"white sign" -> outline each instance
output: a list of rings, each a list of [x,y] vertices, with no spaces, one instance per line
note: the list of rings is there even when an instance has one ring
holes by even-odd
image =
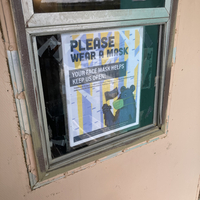
[[[62,41],[64,70],[65,74],[65,79],[67,103],[68,123],[70,143],[71,147],[78,145],[115,132],[125,128],[132,127],[139,124],[140,97],[141,83],[142,52],[143,42],[143,27],[134,27],[130,28],[126,28],[96,31],[71,34],[67,33],[61,35]]]

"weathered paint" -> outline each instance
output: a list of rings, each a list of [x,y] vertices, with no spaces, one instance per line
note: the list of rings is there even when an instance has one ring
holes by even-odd
[[[135,19],[137,25],[139,25],[142,18],[142,20],[144,20],[150,24],[153,22],[152,18],[156,18],[164,22],[165,24],[168,20],[168,18],[169,14],[166,9],[161,7],[162,8],[156,8],[152,9],[144,8],[142,13],[139,9],[126,10],[126,12],[124,9],[118,10],[102,10],[97,12],[95,11],[90,11],[90,13],[82,12],[62,12],[52,13],[53,18],[49,19],[49,13],[44,13],[42,17],[42,18],[38,15],[36,14],[31,17],[28,21],[27,23],[27,27],[38,27],[45,26],[73,24],[80,23],[87,23],[104,22],[102,23],[108,22],[114,20],[118,21]]]
[[[176,59],[176,52],[177,48],[175,47],[174,46],[173,53],[173,63],[175,63]]]
[[[168,134],[169,121],[169,114],[166,120],[166,134]]]
[[[100,159],[100,162],[103,162],[107,160],[115,157],[121,154],[122,152],[123,151],[118,151],[120,152],[117,152],[108,156],[104,158]]]
[[[4,39],[4,43],[6,50],[12,51],[17,49],[15,35],[14,31],[10,31],[10,30],[14,30],[12,19],[11,11],[10,9],[10,5],[8,0],[1,0],[0,3],[0,17],[1,21],[2,35]]]
[[[153,139],[149,141],[143,143],[135,146],[127,149],[127,150],[124,151],[126,152],[131,151],[132,150],[143,146],[147,144],[158,140],[160,138],[156,138],[154,139]]]

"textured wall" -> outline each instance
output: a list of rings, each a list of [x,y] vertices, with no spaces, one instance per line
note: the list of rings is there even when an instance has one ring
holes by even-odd
[[[172,68],[172,77],[170,89],[168,112],[169,120],[168,133],[167,137],[107,160],[94,166],[42,187],[34,191],[30,191],[29,186],[29,182],[25,165],[19,130],[18,129],[17,113],[13,101],[13,93],[11,87],[5,52],[5,44],[0,36],[0,128],[0,199],[5,200],[24,200],[47,199],[93,200],[124,200],[133,199],[144,200],[148,199],[153,200],[196,200],[197,191],[200,171],[200,135],[199,130],[200,108],[200,80],[199,76],[200,72],[200,41],[199,36],[200,28],[199,24],[200,12],[200,0],[179,0],[179,7],[177,19],[175,44],[176,50],[176,58]]]

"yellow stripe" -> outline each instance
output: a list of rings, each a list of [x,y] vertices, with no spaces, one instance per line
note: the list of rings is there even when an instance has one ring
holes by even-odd
[[[93,85],[94,84],[90,83],[90,94],[92,97],[93,93],[93,87],[92,89]],[[91,102],[91,112],[93,107],[92,103]]]
[[[115,48],[119,49],[119,44],[120,40],[119,42],[120,35],[118,31],[116,31],[114,32],[115,38]]]
[[[92,39],[94,38],[94,34],[86,34],[86,38],[88,39]],[[91,59],[89,60],[88,61],[88,67],[92,61]],[[91,42],[91,46],[93,46],[93,40]]]
[[[137,85],[138,73],[138,65],[137,65],[134,71],[134,83],[135,87],[134,96],[136,96],[137,89]],[[135,30],[135,48],[136,50],[139,45],[140,43],[140,35],[138,30]]]
[[[110,90],[110,80],[105,80],[102,85],[102,91],[103,105],[107,103],[109,105],[110,105],[110,101],[107,102],[105,96],[105,92],[109,92]],[[108,48],[110,50],[112,48],[109,48],[108,47],[104,49],[104,58],[102,58],[102,65],[104,65],[107,61],[109,58],[108,56],[107,58],[107,52]],[[101,33],[101,38],[103,37],[107,37],[108,33],[109,32],[103,32],[105,33]],[[104,127],[106,127],[105,122],[104,120]]]
[[[127,70],[126,72],[126,76],[124,78],[124,86],[127,87]],[[124,61],[128,61],[127,60],[129,56],[129,47],[128,50],[128,55],[127,53],[124,57]],[[130,31],[128,30],[129,31],[125,31],[125,35],[129,40]],[[125,41],[125,48],[129,46],[127,44]]]
[[[125,54],[124,59],[125,62],[128,58],[129,55],[129,47],[127,51],[128,53],[128,54]],[[125,48],[129,46],[127,45],[125,41]]]
[[[83,133],[83,116],[82,101],[82,95],[78,90],[77,93],[77,98],[78,110],[79,124],[79,135],[82,135]],[[78,86],[80,87],[81,90],[82,88],[82,86]]]
[[[127,87],[127,70],[126,72],[126,76],[124,78],[124,86]]]
[[[135,30],[135,50],[136,50],[140,43],[140,35],[138,30]]]
[[[108,56],[107,58],[107,52],[108,48],[110,50],[112,48],[109,48],[108,47],[104,49],[104,58],[102,58],[102,65],[106,64],[106,63],[109,58]],[[108,33],[109,32],[103,32],[105,33],[101,33],[101,38],[106,37],[107,37]]]
[[[78,37],[80,36],[78,35],[72,35],[72,39],[74,40]]]
[[[115,48],[118,49],[119,49],[120,37],[120,35],[118,31],[115,31],[114,35],[115,33]],[[118,88],[118,82],[119,82],[118,78],[114,78],[114,90],[117,86]],[[113,107],[113,114],[115,115],[117,110]],[[118,58],[115,63],[119,63],[119,58]],[[118,96],[114,98],[113,101],[117,100]]]
[[[137,65],[134,71],[134,85],[135,85],[134,98],[136,96],[137,86],[138,70],[138,65]]]
[[[125,30],[125,35],[129,40],[130,31],[128,30],[126,32]]]

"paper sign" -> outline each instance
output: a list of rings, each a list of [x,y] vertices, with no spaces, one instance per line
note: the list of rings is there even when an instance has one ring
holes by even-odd
[[[143,27],[128,28],[94,31],[72,34],[66,33],[61,35],[63,54],[63,61],[65,76],[67,106],[68,124],[70,143],[71,147],[111,134],[122,129],[134,126],[139,124],[140,95],[141,85],[141,72],[142,56],[143,34]]]

